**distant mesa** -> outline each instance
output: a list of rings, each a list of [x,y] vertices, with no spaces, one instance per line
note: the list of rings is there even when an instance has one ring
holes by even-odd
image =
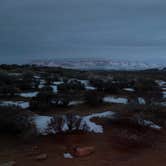
[[[139,70],[156,69],[163,69],[165,66],[158,64],[154,64],[141,62],[125,61],[120,61],[106,60],[101,60],[87,59],[83,60],[36,60],[31,63],[40,66],[59,67],[61,67],[71,69],[91,70]]]

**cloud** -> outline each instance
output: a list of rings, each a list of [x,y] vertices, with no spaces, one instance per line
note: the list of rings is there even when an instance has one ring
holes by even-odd
[[[63,0],[5,0],[1,0],[0,11],[0,59],[5,59],[5,57],[16,57],[15,59],[21,61],[27,60],[27,55],[29,59],[43,56],[45,57],[49,56],[54,57],[55,55],[60,57],[81,56],[102,56],[98,54],[108,55],[110,51],[110,56],[119,53],[122,58],[122,52],[118,52],[118,48],[127,47],[125,55],[134,53],[133,48],[140,47],[141,53],[150,54],[151,51],[144,50],[141,48],[150,47],[157,53],[156,47],[162,47],[162,51],[161,56],[165,56],[166,50],[166,24],[165,20],[166,16],[166,1],[160,0],[101,0],[69,0],[71,1]],[[11,58],[8,58],[7,61]]]

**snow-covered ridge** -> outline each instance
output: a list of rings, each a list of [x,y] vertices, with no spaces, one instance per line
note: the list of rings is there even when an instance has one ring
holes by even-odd
[[[156,68],[160,69],[164,68],[164,66],[159,64],[146,63],[142,62],[121,61],[105,60],[87,59],[83,59],[85,60],[45,60],[47,61],[40,60],[32,62],[32,64],[34,64],[40,66],[60,67],[67,68],[75,69],[92,70],[141,70],[152,69]]]

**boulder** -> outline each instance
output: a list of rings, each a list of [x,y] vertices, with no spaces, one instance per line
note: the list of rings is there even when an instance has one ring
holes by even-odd
[[[93,146],[89,146],[85,147],[78,147],[74,148],[74,150],[73,155],[77,157],[84,157],[89,155],[93,153],[94,153],[95,149]]]

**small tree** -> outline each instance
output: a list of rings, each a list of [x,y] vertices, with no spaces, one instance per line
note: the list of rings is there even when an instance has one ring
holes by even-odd
[[[85,99],[86,103],[92,106],[96,106],[102,103],[102,96],[100,95],[95,91],[88,91],[85,95]]]

